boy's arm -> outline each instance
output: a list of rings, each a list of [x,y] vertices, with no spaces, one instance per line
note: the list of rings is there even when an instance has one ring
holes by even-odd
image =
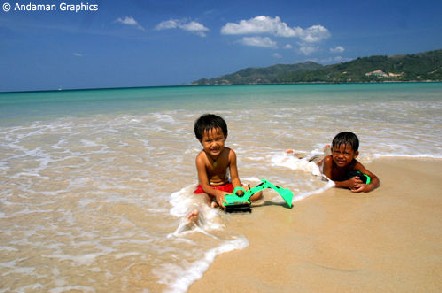
[[[230,174],[233,187],[242,186],[239,176],[239,174],[237,166],[237,161],[235,152],[231,149],[229,153],[229,158],[228,156],[229,162]]]
[[[323,163],[323,173],[328,179],[333,180],[332,175],[332,169],[333,161],[332,156],[328,155],[326,156],[325,157]]]
[[[363,184],[359,184],[356,188],[351,190],[353,192],[370,192],[374,190],[376,188],[380,186],[380,180],[374,173],[367,169],[366,169],[364,165],[358,162],[355,169],[371,177],[371,181],[369,185]]]
[[[223,207],[224,197],[225,192],[221,191],[215,189],[210,186],[209,180],[206,168],[206,163],[204,158],[201,154],[196,157],[195,161],[198,177],[199,183],[201,186],[204,192],[208,194],[211,198],[215,198],[215,199],[221,207]]]

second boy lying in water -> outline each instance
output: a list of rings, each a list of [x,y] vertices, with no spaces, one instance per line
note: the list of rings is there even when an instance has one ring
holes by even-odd
[[[325,156],[323,163],[323,174],[328,178],[334,181],[336,187],[348,188],[353,192],[369,192],[380,186],[380,180],[374,173],[367,169],[366,169],[364,165],[356,160],[358,153],[359,141],[355,133],[349,132],[341,132],[334,137],[331,150],[333,154]],[[371,178],[371,182],[367,185],[360,177],[355,175],[354,171],[358,171],[363,174],[367,175]]]
[[[356,193],[363,192],[369,192],[380,186],[380,181],[378,177],[361,163],[356,160],[358,153],[359,141],[356,135],[352,132],[341,132],[334,137],[331,148],[325,150],[325,155],[324,159],[318,162],[318,164],[324,175],[329,179],[333,180],[336,187],[347,188]],[[371,178],[369,183],[362,180],[364,179],[363,173]],[[287,153],[294,153],[294,150],[288,150]],[[331,155],[327,153],[331,151]]]

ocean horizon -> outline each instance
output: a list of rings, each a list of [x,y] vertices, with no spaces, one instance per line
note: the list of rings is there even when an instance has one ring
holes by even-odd
[[[75,88],[64,88],[62,87],[50,89],[27,90],[5,91],[0,91],[0,94],[10,94],[33,93],[39,93],[45,92],[47,93],[56,92],[89,91],[106,90],[145,89],[152,88],[195,87],[227,87],[234,86],[232,87],[241,86],[280,86],[313,85],[356,85],[379,84],[423,84],[442,83],[442,81],[397,81],[363,82],[348,82],[342,83],[320,82],[305,82],[283,83],[255,84],[232,84],[210,85],[196,85],[191,83],[185,84],[172,84],[156,85],[134,86],[105,87],[97,87]]]

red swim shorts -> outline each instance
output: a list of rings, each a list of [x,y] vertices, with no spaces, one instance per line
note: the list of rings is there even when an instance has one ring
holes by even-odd
[[[211,186],[211,187],[217,190],[223,191],[229,193],[233,193],[234,188],[232,183],[227,183],[223,185]],[[194,193],[205,193],[201,185],[198,185],[195,190]]]

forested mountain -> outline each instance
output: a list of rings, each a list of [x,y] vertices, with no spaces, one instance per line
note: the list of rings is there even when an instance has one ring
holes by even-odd
[[[195,85],[218,85],[241,84],[275,84],[321,82],[330,83],[363,82],[400,81],[442,81],[442,49],[418,54],[396,55],[389,56],[383,55],[378,55],[358,58],[352,61],[328,65],[323,65],[314,62],[310,62],[291,64],[279,64],[263,68],[249,68],[216,78],[203,78],[191,83]]]

